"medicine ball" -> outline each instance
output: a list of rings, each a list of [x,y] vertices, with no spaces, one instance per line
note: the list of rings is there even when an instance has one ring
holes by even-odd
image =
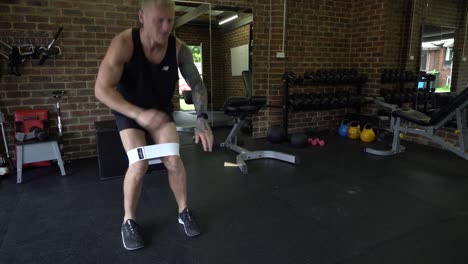
[[[307,146],[308,142],[308,138],[305,134],[299,133],[291,135],[290,141],[291,145],[297,148],[303,148]]]
[[[272,143],[278,143],[282,142],[285,138],[285,133],[283,128],[279,126],[270,126],[267,131],[267,140]]]

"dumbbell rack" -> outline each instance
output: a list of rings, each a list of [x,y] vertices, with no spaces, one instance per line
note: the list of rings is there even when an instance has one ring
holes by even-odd
[[[417,101],[417,91],[415,92],[417,85],[417,83],[420,77],[419,73],[408,70],[396,69],[383,69],[380,81],[382,85],[380,89],[380,95],[385,98],[385,102],[388,103],[397,105],[401,107],[403,103],[411,103],[416,105]],[[388,88],[384,86],[387,84],[391,84],[392,86]],[[395,88],[395,84],[399,84],[399,88]],[[411,88],[407,87],[410,83]]]
[[[289,118],[288,120],[290,106],[289,99],[289,90],[290,80],[283,78],[282,82],[282,86],[283,100],[282,105],[278,106],[272,106],[275,107],[282,108],[283,123],[283,127],[286,137],[288,134],[288,128]],[[356,82],[343,83],[331,82],[318,82],[308,83],[310,82],[302,83],[293,83],[293,85],[301,85],[305,86],[318,85],[352,85],[356,86],[356,95],[362,95],[362,88],[365,82],[358,81]],[[356,111],[360,113],[360,106],[356,106]]]

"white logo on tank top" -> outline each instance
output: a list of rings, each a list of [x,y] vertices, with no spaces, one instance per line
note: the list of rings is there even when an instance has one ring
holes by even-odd
[[[161,69],[164,71],[168,71],[169,70],[169,66],[165,66]]]

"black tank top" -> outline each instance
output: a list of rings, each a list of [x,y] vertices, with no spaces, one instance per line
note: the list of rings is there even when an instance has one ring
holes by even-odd
[[[132,28],[132,36],[134,48],[131,60],[125,64],[122,76],[118,84],[117,89],[125,99],[134,104],[145,109],[153,108],[170,113],[174,110],[172,99],[178,79],[178,69],[176,53],[176,38],[171,34],[169,38],[166,53],[160,64],[154,64],[148,61],[144,53],[141,42],[139,28]]]

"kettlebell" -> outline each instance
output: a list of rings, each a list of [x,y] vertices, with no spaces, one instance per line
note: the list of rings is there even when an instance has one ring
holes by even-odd
[[[372,142],[374,141],[376,137],[375,133],[372,128],[369,124],[365,124],[361,133],[360,132],[360,137],[361,141],[368,143]]]
[[[343,120],[340,125],[338,129],[338,134],[343,137],[346,137],[347,135],[348,129],[349,127],[348,120]]]
[[[354,139],[359,139],[360,135],[360,128],[359,121],[352,121],[351,123],[350,121],[349,127],[347,133],[348,138],[351,139],[356,140]]]

